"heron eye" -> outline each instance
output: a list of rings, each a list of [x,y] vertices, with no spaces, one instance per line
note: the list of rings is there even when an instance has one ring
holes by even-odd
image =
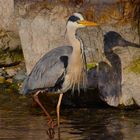
[[[76,23],[80,24],[80,20],[77,20]]]

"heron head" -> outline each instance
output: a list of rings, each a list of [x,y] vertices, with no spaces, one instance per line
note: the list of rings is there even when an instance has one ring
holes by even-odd
[[[111,50],[117,46],[121,47],[125,47],[129,46],[133,47],[140,48],[140,45],[130,42],[126,40],[118,33],[114,31],[110,31],[104,35],[104,41],[105,47],[105,51]]]
[[[83,15],[80,13],[75,13],[71,16],[70,16],[67,22],[67,26],[69,27],[70,26],[77,28],[80,28],[88,26],[97,26],[98,24],[94,22],[85,20],[84,19]]]

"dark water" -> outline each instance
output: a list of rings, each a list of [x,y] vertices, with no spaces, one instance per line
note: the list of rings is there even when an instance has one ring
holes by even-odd
[[[140,140],[140,110],[122,110],[107,108],[95,108],[89,109],[85,108],[79,109],[61,109],[61,123],[60,134],[56,127],[55,132],[54,139],[57,140],[59,134],[61,140]],[[5,93],[4,94],[0,93],[0,140],[49,140],[49,136],[47,134],[47,130],[48,130],[46,117],[40,113],[36,113],[38,109],[31,107],[32,100],[28,98],[22,97],[13,93],[9,94]],[[53,114],[53,118],[56,118],[54,111]]]

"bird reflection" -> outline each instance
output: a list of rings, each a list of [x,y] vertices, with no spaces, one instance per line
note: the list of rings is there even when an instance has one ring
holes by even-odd
[[[135,44],[125,40],[121,35],[116,32],[112,31],[110,31],[104,35],[104,53],[106,57],[109,61],[111,65],[111,66],[107,63],[103,61],[99,63],[98,67],[92,69],[88,71],[88,79],[89,87],[91,87],[95,88],[95,85],[99,90],[100,94],[100,98],[107,103],[112,106],[118,106],[122,92],[122,84],[121,86],[122,80],[122,69],[120,57],[115,53],[113,51],[114,48],[118,46],[119,47],[125,47],[129,46],[133,47],[140,48],[140,45]]]
[[[46,130],[47,138],[49,138],[49,140],[51,140],[55,139],[56,136],[58,140],[62,139],[61,138],[60,127],[57,128],[57,136],[54,135],[56,135],[55,130],[56,129],[50,127]]]
[[[46,131],[46,135],[47,134],[50,140],[54,139],[55,133],[55,132],[54,128],[50,128],[52,127],[48,128]]]

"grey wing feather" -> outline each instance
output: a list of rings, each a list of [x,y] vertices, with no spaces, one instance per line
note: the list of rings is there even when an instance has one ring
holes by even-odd
[[[63,62],[60,59],[61,56],[70,56],[72,52],[72,47],[70,46],[63,46],[54,49],[44,55],[36,64],[30,74],[25,81],[23,87],[23,91],[22,89],[23,94],[29,90],[39,89],[42,88],[53,87],[58,79],[64,72],[65,70]]]

